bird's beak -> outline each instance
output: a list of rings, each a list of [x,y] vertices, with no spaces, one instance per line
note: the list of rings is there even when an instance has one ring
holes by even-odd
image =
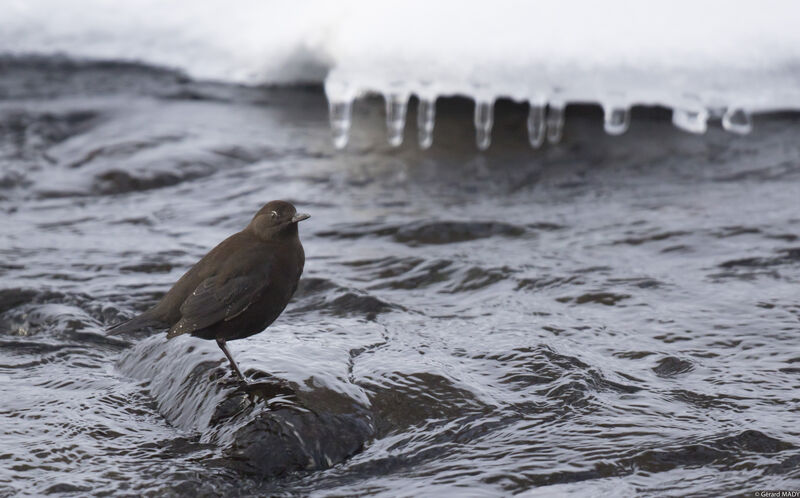
[[[310,215],[305,213],[296,213],[291,220],[292,223],[296,223],[307,219],[310,218]]]

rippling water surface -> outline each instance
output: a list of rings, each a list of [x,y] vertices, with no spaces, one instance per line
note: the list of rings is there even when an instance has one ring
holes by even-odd
[[[599,110],[578,109],[568,113],[564,143],[538,151],[529,150],[524,133],[525,109],[501,102],[491,150],[475,152],[469,102],[440,101],[434,148],[421,154],[413,143],[395,151],[386,148],[379,103],[363,103],[356,113],[353,141],[347,153],[333,153],[320,89],[253,89],[196,83],[164,71],[116,64],[81,66],[62,61],[3,60],[0,87],[0,415],[0,495],[244,495],[261,494],[490,496],[514,493],[707,494],[800,488],[800,145],[798,116],[772,115],[756,121],[754,134],[738,138],[715,128],[701,137],[676,132],[662,112],[635,112],[630,132],[621,138],[603,135]],[[238,389],[216,344],[185,337],[167,342],[163,334],[107,337],[104,328],[151,306],[187,268],[224,237],[242,228],[264,201],[288,198],[313,217],[300,228],[308,259],[298,294],[269,331],[229,345],[240,364],[258,384],[249,394]]]

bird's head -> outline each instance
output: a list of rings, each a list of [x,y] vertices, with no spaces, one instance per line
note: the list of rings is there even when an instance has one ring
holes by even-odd
[[[310,215],[303,213],[297,213],[296,208],[290,203],[285,201],[277,200],[268,203],[261,208],[253,218],[248,227],[260,238],[266,240],[276,239],[282,237],[297,235],[297,223],[310,217]]]

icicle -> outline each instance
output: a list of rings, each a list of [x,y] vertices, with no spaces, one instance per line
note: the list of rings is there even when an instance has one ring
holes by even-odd
[[[356,93],[353,87],[343,81],[330,77],[326,80],[325,89],[329,104],[329,117],[334,147],[341,150],[347,145],[349,138],[349,133],[352,122],[352,104]]]
[[[329,102],[329,114],[334,146],[338,149],[342,149],[347,145],[349,138],[349,131],[351,126],[352,104],[352,100],[338,102],[332,101]]]
[[[486,100],[476,100],[475,105],[474,123],[476,128],[476,141],[477,145],[480,150],[486,150],[491,143],[491,132],[493,124],[493,108],[494,102]]]
[[[427,96],[423,97],[419,97],[417,112],[418,144],[423,149],[427,149],[432,145],[433,139],[433,133],[435,121],[435,111],[436,99]]]
[[[624,133],[628,130],[630,122],[630,110],[628,107],[612,106],[604,106],[604,129],[607,134],[612,135],[620,135]]]
[[[547,139],[549,143],[556,144],[561,140],[563,132],[564,120],[564,103],[560,102],[551,103],[550,102],[547,117]]]
[[[401,93],[392,93],[384,95],[386,106],[386,121],[389,144],[394,147],[398,147],[402,144],[406,119],[407,105],[409,94]]]
[[[746,111],[740,108],[729,108],[724,114],[722,118],[722,126],[726,131],[739,134],[749,134],[752,130],[752,122],[751,115]]]
[[[529,101],[529,113],[527,123],[529,141],[532,147],[539,148],[544,142],[546,133],[545,112],[545,103],[537,102]]]
[[[704,108],[688,110],[675,108],[673,111],[672,121],[675,126],[685,131],[698,134],[702,134],[706,132],[707,128],[708,111]]]

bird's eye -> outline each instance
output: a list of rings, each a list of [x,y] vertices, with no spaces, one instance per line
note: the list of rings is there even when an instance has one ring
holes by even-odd
[[[278,218],[278,213],[275,211],[271,211],[271,218],[274,220]]]

